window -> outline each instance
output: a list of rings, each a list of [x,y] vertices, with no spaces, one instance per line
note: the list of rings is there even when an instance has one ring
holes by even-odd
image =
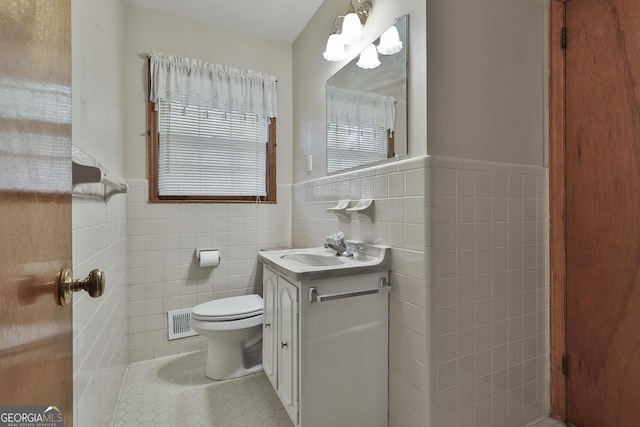
[[[276,202],[275,162],[275,78],[261,73],[234,69],[155,53],[150,59],[149,146],[149,200],[157,202],[191,201],[196,202]],[[263,90],[260,85],[269,86],[271,82],[273,87]]]

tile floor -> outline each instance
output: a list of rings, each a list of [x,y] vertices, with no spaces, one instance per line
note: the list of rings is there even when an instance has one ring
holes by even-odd
[[[294,427],[264,373],[257,374],[230,381],[215,381],[207,379],[204,374],[206,352],[197,352],[179,356],[137,363],[130,365],[120,399],[113,427]],[[528,427],[565,427],[565,423],[548,418]]]
[[[532,425],[529,427],[566,427],[565,423],[554,419],[548,418]]]
[[[204,374],[205,360],[205,352],[197,352],[179,356],[132,364],[129,368],[120,399],[113,427],[294,427],[264,373],[257,374],[230,381],[215,381],[207,379]]]

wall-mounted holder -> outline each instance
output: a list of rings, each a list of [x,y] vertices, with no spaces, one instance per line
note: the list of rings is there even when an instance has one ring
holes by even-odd
[[[365,220],[373,222],[374,218],[374,199],[360,199],[354,207],[346,209],[347,214],[355,215],[356,218],[360,220]]]
[[[336,206],[332,208],[326,208],[327,212],[335,214],[338,218],[340,222],[350,222],[351,218],[348,212],[348,210],[351,200],[340,200]]]
[[[218,249],[214,248],[196,248],[195,253],[196,260],[196,264],[201,267],[217,267],[221,260],[221,256]]]
[[[106,202],[114,195],[128,192],[128,186],[123,178],[113,175],[92,157],[74,145],[72,148],[72,192],[75,197],[102,199]],[[95,184],[101,184],[97,187]]]

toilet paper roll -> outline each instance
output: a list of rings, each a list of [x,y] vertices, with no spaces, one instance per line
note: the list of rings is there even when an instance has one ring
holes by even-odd
[[[219,265],[220,261],[220,255],[218,250],[204,250],[198,252],[198,265],[201,267],[215,267]]]

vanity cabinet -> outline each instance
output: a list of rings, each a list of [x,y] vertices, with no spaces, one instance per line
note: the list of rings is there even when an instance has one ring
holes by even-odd
[[[263,345],[263,365],[265,372],[296,427],[386,427],[388,423],[388,291],[378,286],[388,280],[388,271],[358,274],[335,277],[294,280],[275,268],[265,265],[263,269],[264,328]]]
[[[285,409],[294,423],[298,423],[299,394],[298,389],[299,378],[298,361],[299,349],[298,342],[298,288],[282,277],[278,277],[277,296],[277,340],[276,344],[277,372],[277,388],[280,399]]]
[[[268,268],[264,268],[263,273],[263,301],[264,305],[263,318],[263,333],[262,358],[263,370],[273,386],[277,388],[276,364],[275,346],[277,335],[275,318],[276,314],[277,278],[277,274]]]
[[[265,266],[263,274],[264,325],[263,332],[263,368],[272,385],[277,392],[284,407],[296,426],[298,424],[298,406],[299,402],[298,383],[298,297],[299,289],[294,285]]]

